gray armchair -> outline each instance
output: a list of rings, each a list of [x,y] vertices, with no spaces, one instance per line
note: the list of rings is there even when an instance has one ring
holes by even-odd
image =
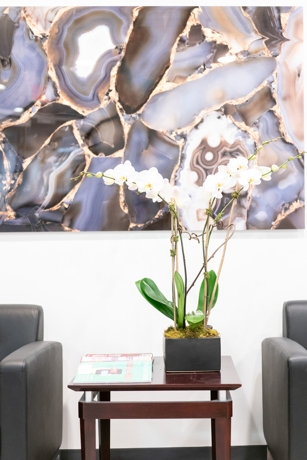
[[[59,342],[43,341],[43,307],[32,305],[0,305],[0,460],[52,460],[57,458],[62,438],[62,346]]]
[[[263,394],[263,427],[268,449],[268,459],[279,460],[302,460],[307,459],[307,300],[302,301],[289,301],[284,303],[283,312],[283,338],[266,338],[262,344],[262,372]]]

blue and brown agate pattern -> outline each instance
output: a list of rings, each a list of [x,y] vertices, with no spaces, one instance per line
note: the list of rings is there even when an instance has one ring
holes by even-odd
[[[304,149],[303,76],[303,7],[141,6],[18,7],[0,6],[0,232],[60,231],[64,232],[164,230],[170,226],[168,207],[119,186],[106,186],[102,181],[84,176],[76,181],[72,180],[82,171],[96,172],[106,170],[128,160],[139,170],[155,167],[172,183],[183,187],[191,196],[190,206],[181,213],[182,224],[189,231],[202,230],[207,212],[199,201],[197,191],[207,176],[238,155],[249,156],[263,141],[278,138],[276,142],[264,145],[255,161],[262,165],[280,164]],[[305,229],[304,186],[304,161],[303,157],[275,173],[270,182],[264,181],[250,192],[241,193],[235,210],[234,223],[239,230]],[[223,209],[229,197],[226,193],[216,204],[215,213]],[[227,221],[227,212],[222,220]]]

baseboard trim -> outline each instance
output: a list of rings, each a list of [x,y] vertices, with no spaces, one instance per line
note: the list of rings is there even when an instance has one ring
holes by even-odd
[[[147,448],[125,449],[111,449],[111,460],[153,460],[157,459],[162,460],[211,460],[211,447],[190,447],[186,448]],[[260,445],[255,446],[236,446],[232,447],[232,460],[266,460],[266,446]],[[60,460],[81,460],[81,454],[80,450],[66,450],[64,449],[60,451],[61,453]],[[97,453],[97,460],[98,460],[98,451]]]

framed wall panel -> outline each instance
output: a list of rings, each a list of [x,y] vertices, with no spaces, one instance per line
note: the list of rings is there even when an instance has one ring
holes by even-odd
[[[256,161],[262,165],[280,164],[304,149],[303,94],[303,7],[205,7],[85,6],[81,7],[0,7],[0,231],[128,231],[168,229],[170,225],[168,209],[162,203],[155,203],[122,187],[104,185],[101,180],[84,177],[77,181],[71,180],[83,170],[92,172],[105,171],[129,159],[138,171],[155,166],[163,176],[188,191],[192,199],[189,208],[181,214],[182,223],[190,231],[202,229],[206,211],[197,200],[196,191],[208,175],[217,171],[218,166],[239,155],[248,156],[265,141],[278,138],[260,150]],[[241,195],[236,210],[235,222],[237,229],[304,229],[304,158],[289,163],[288,168],[278,171],[270,182],[263,182],[250,193]],[[216,213],[224,207],[227,195],[216,206]]]

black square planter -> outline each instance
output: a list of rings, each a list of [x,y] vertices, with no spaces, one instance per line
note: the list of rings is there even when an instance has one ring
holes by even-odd
[[[197,338],[189,339],[186,338],[172,339],[164,337],[164,354],[165,368],[166,372],[199,372],[220,371],[221,367],[221,348],[220,337]]]

